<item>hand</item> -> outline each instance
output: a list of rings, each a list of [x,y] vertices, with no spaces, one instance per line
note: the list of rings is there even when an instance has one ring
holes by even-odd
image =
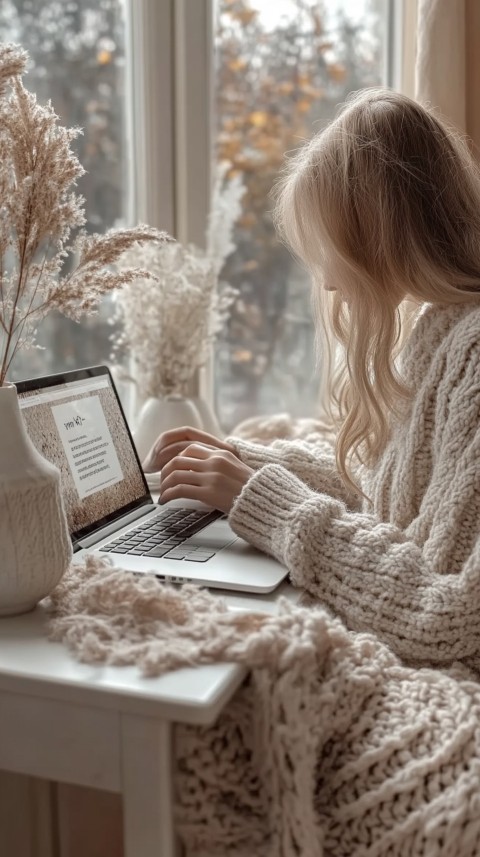
[[[142,465],[144,472],[148,473],[160,471],[168,461],[180,454],[192,443],[200,443],[213,449],[230,451],[233,455],[237,455],[233,446],[206,432],[190,427],[182,427],[163,432],[157,439]]]
[[[146,472],[161,470],[160,502],[167,502],[174,499],[188,499],[200,501],[229,514],[234,501],[254,471],[240,460],[233,446],[197,429],[185,427],[163,433],[157,440],[143,465]]]

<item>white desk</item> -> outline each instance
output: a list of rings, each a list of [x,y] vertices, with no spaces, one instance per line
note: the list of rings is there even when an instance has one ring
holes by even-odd
[[[137,668],[80,664],[62,645],[49,642],[45,635],[45,611],[39,606],[33,613],[0,621],[0,769],[121,793],[123,800],[125,857],[174,857],[175,841],[172,816],[172,723],[211,724],[245,677],[246,671],[239,666],[223,665],[180,670],[155,679],[142,679]]]

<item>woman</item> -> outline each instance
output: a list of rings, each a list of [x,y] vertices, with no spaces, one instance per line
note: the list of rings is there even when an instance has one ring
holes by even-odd
[[[335,424],[335,446],[317,437],[302,441],[277,441],[267,448],[233,438],[223,442],[196,430],[183,428],[161,435],[144,465],[147,471],[162,471],[161,500],[188,498],[201,500],[226,512],[236,533],[287,565],[293,585],[302,587],[355,631],[372,631],[408,664],[454,668],[458,675],[480,675],[480,430],[480,176],[464,142],[417,103],[397,93],[372,88],[351,98],[334,122],[307,144],[290,163],[278,193],[276,216],[281,233],[312,274],[317,318],[333,333],[339,348],[331,356],[329,411]]]

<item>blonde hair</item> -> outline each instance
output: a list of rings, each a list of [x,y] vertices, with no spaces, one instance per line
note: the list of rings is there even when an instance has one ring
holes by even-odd
[[[334,121],[291,157],[277,189],[275,215],[278,231],[314,276],[313,304],[320,340],[322,327],[341,345],[342,360],[339,366],[331,348],[325,349],[330,420],[335,424],[337,465],[346,484],[358,491],[351,467],[353,458],[370,467],[379,459],[388,441],[391,415],[402,411],[402,404],[412,396],[398,374],[395,363],[411,329],[412,303],[460,304],[480,299],[480,172],[464,141],[420,104],[394,91],[376,88],[354,93]],[[338,290],[327,294],[322,286],[330,273]]]

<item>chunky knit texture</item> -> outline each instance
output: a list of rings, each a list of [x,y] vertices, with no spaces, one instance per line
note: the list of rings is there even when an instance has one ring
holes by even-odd
[[[359,472],[362,489],[373,503],[361,502],[345,489],[336,470],[332,445],[314,435],[299,441],[276,441],[268,447],[233,439],[241,458],[256,470],[234,505],[229,521],[237,533],[287,565],[293,585],[302,587],[343,621],[350,630],[373,632],[408,664],[446,666],[458,661],[480,673],[480,305],[442,308],[427,305],[422,310],[402,356],[401,373],[415,394],[404,418],[393,423],[390,442],[374,470]]]
[[[160,585],[153,577],[136,578],[94,558],[70,570],[52,595],[52,638],[66,642],[84,661],[139,665],[146,675],[156,675],[176,667],[225,661],[240,663],[251,670],[251,676],[211,728],[179,726],[176,731],[177,826],[188,857],[477,857],[480,853],[480,686],[475,682],[459,681],[433,670],[404,668],[393,654],[372,635],[350,633],[321,607],[302,608],[281,600],[277,615],[235,613],[227,610],[222,600],[193,586],[174,589]]]

